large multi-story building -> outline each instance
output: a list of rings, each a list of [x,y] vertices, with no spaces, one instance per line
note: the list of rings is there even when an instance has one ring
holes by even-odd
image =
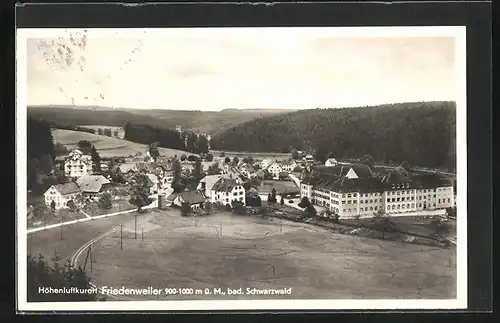
[[[44,201],[47,206],[51,207],[53,201],[54,203],[54,207],[56,210],[64,208],[68,208],[68,203],[71,199],[75,202],[79,199],[81,195],[81,191],[78,185],[73,182],[68,183],[53,185],[44,193]]]
[[[327,172],[324,168],[314,169],[301,184],[301,197],[307,197],[312,203],[326,208],[342,217],[367,216],[381,212],[386,214],[405,213],[427,210],[443,209],[454,206],[453,182],[437,174],[415,174],[392,172],[383,176],[375,177],[367,166],[354,165],[348,166],[344,165],[329,167]]]
[[[92,160],[90,155],[84,155],[80,150],[76,149],[70,153],[68,158],[64,161],[64,167],[65,175],[71,178],[76,179],[84,175],[92,174]]]
[[[246,205],[245,189],[238,180],[231,178],[220,178],[212,187],[210,194],[210,199],[212,203],[219,203],[223,205],[230,205],[234,201],[239,201]]]

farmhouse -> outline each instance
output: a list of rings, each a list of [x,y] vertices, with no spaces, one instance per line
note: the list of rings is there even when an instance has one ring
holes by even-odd
[[[65,175],[71,178],[76,179],[84,175],[92,173],[92,161],[90,155],[84,155],[80,150],[76,149],[70,153],[68,157],[64,163],[64,167]]]
[[[274,162],[267,168],[268,172],[272,174],[273,178],[279,178],[279,174],[284,171],[280,163],[276,162]]]
[[[263,159],[260,164],[261,169],[267,169],[273,162],[272,160],[268,159]]]
[[[325,166],[329,167],[334,166],[335,166],[339,163],[338,162],[335,158],[328,158],[325,163]]]
[[[180,207],[182,204],[187,202],[190,205],[191,209],[198,209],[202,208],[204,203],[206,200],[202,193],[197,191],[190,191],[188,192],[184,192],[177,194],[176,195],[173,201],[173,204]]]
[[[236,200],[242,202],[244,206],[246,204],[245,197],[245,189],[238,180],[230,178],[221,178],[214,184],[211,190],[210,195],[210,199],[212,203],[219,203],[223,205],[231,205],[231,202]]]
[[[367,171],[365,166],[352,166],[342,167],[329,174],[318,172],[317,167],[305,178],[301,185],[301,197],[307,197],[312,203],[326,208],[342,217],[367,216],[380,212],[391,214],[414,212],[424,210],[444,209],[454,205],[453,185],[450,181],[436,174],[425,175],[417,174],[410,174],[406,176],[398,172],[392,172],[380,178],[374,177],[371,171]]]
[[[287,172],[291,172],[297,167],[297,163],[292,159],[288,159],[290,160],[283,161],[281,165],[282,169],[282,171]]]
[[[255,171],[254,167],[250,164],[246,163],[244,163],[239,169],[242,175],[248,178],[256,177],[255,176]]]
[[[81,195],[81,191],[77,184],[73,182],[69,183],[53,185],[44,193],[44,200],[46,205],[50,207],[53,200],[55,203],[55,209],[68,208],[67,203],[71,200],[76,201]]]
[[[223,178],[223,175],[208,175],[199,181],[197,188],[197,190],[203,191],[201,192],[206,196],[204,197],[210,198],[211,191],[216,182],[220,180],[219,179]]]
[[[310,155],[307,155],[302,159],[307,162],[312,162],[314,161],[314,157],[313,156],[309,154]]]
[[[138,169],[135,163],[123,163],[118,166],[118,169],[121,173],[125,175],[125,174],[129,175],[133,173],[138,171]]]
[[[83,196],[87,198],[92,200],[96,198],[111,186],[111,182],[102,175],[84,175],[77,180],[76,183],[79,187],[81,191]]]

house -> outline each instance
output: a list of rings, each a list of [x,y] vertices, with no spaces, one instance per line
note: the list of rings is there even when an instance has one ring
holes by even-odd
[[[311,155],[309,154],[307,155],[302,159],[307,162],[312,162],[314,161],[314,157]]]
[[[68,183],[53,185],[44,193],[44,201],[46,206],[51,207],[52,201],[56,202],[55,203],[55,209],[69,208],[67,204],[70,200],[74,201],[79,199],[81,195],[81,191],[77,184],[73,182]]]
[[[71,178],[76,179],[84,175],[92,174],[92,160],[90,155],[84,155],[80,150],[76,149],[70,153],[68,158],[64,161],[64,167],[65,175]]]
[[[171,186],[174,180],[174,175],[173,171],[166,171],[161,175],[159,177],[159,184],[158,191],[159,189],[159,194],[164,194],[164,192],[168,190]]]
[[[158,194],[159,187],[159,183],[160,183],[157,176],[153,174],[149,173],[146,174],[149,184],[151,185],[150,189],[151,195]]]
[[[124,175],[129,175],[134,173],[138,171],[138,167],[137,169],[136,163],[123,163],[118,166],[118,170]]]
[[[99,195],[111,187],[111,182],[102,175],[84,175],[79,178],[76,182],[77,186],[78,185],[83,196],[90,200],[94,200],[99,197]]]
[[[248,178],[256,177],[255,176],[255,169],[251,164],[245,163],[239,169],[242,175]]]
[[[326,168],[327,167],[335,166],[339,163],[338,162],[335,158],[328,158],[325,163]]]
[[[223,175],[208,175],[201,179],[197,187],[197,190],[201,190],[205,197],[210,198],[210,194],[213,187],[218,180],[224,177]]]
[[[281,172],[283,172],[283,169],[280,163],[276,162],[273,162],[273,163],[269,165],[267,169],[269,173],[271,173],[273,177],[273,178],[278,179]]]
[[[245,193],[245,189],[238,180],[231,178],[221,178],[214,184],[211,190],[210,195],[210,201],[213,203],[219,203],[223,205],[231,205],[232,201],[236,200],[241,202],[246,206]]]
[[[281,164],[282,171],[287,172],[292,172],[297,166],[297,164],[295,160],[291,159],[284,161]]]
[[[176,195],[173,201],[173,204],[179,207],[184,203],[188,203],[193,210],[203,208],[203,206],[206,200],[202,193],[198,191],[188,191],[177,194]]]
[[[260,165],[261,169],[266,169],[274,162],[270,159],[265,159],[261,161]]]

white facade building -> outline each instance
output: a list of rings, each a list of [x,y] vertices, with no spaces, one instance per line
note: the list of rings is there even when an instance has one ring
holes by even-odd
[[[56,210],[65,208],[69,208],[67,204],[70,200],[76,201],[81,197],[81,193],[80,189],[76,183],[72,182],[71,183],[52,185],[44,194],[44,201],[46,206],[51,207],[52,202],[54,201]]]
[[[231,205],[232,202],[236,200],[241,202],[246,206],[245,190],[243,186],[236,179],[226,178],[221,178],[214,184],[211,190],[210,195],[210,201],[213,203],[219,203],[223,205]]]
[[[90,155],[84,155],[80,150],[74,149],[69,155],[69,156],[64,163],[64,167],[65,175],[71,178],[76,179],[84,175],[92,174],[92,160]]]

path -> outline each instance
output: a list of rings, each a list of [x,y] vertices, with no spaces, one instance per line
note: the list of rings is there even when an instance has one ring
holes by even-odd
[[[130,210],[122,211],[96,216],[91,216],[82,211],[82,213],[86,215],[87,217],[83,219],[79,219],[45,226],[36,228],[29,229],[25,232],[28,234],[60,227],[61,226],[65,226],[73,224],[78,223],[94,220],[108,217],[135,212],[136,210],[137,209],[132,209]],[[157,207],[154,205],[150,205],[148,206],[142,208],[144,209],[151,209]]]

